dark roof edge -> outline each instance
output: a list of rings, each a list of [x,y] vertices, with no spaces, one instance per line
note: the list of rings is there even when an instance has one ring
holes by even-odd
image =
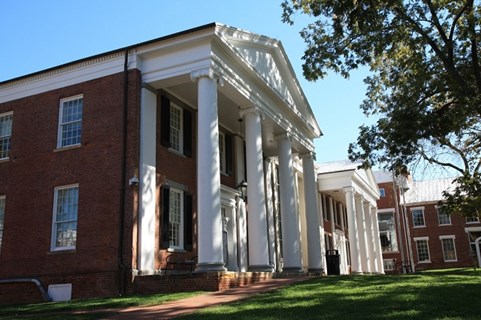
[[[189,29],[146,41],[128,46],[116,49],[102,53],[87,57],[76,60],[52,67],[21,76],[6,80],[0,81],[0,85],[1,85],[16,81],[48,72],[70,66],[75,64],[105,56],[124,51],[128,51],[138,47],[165,40],[206,29],[217,26],[216,21],[211,23]]]

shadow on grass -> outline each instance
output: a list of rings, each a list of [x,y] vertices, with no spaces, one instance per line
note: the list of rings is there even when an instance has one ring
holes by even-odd
[[[231,304],[205,309],[195,314],[182,317],[180,319],[337,319],[386,319],[390,320],[407,319],[441,319],[446,320],[469,319],[481,319],[481,304],[476,302],[481,289],[480,272],[457,270],[435,272],[409,275],[385,276],[343,276],[320,278],[275,291],[255,296],[249,299]]]

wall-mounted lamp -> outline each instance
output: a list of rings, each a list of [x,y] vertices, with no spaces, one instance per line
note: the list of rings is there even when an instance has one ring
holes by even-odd
[[[137,176],[133,176],[130,180],[129,178],[129,185],[132,186],[137,186],[139,184],[139,180]]]
[[[241,194],[240,197],[245,200],[246,200],[247,196],[247,182],[244,180],[242,180],[237,186],[236,188],[240,193]]]

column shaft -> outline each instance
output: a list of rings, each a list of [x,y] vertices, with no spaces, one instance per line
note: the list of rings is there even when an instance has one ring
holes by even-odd
[[[197,174],[198,228],[198,261],[197,272],[216,271],[225,271],[223,259],[222,224],[221,211],[220,167],[219,148],[218,115],[217,100],[217,82],[211,70],[207,69],[191,75],[198,81],[198,122],[197,141],[198,145]]]
[[[361,269],[360,252],[359,254],[360,249],[358,235],[358,228],[357,224],[355,202],[354,195],[354,191],[350,188],[345,188],[346,200],[346,205],[348,221],[349,240],[351,257],[351,273],[362,273],[360,267]]]
[[[283,271],[302,272],[302,267],[300,244],[299,223],[297,213],[295,190],[295,186],[291,145],[291,141],[287,135],[278,136],[279,159],[280,201],[281,208],[282,232],[283,262],[284,264]]]
[[[367,238],[366,240],[368,245],[367,245],[369,260],[369,271],[372,272],[376,272],[376,265],[375,267],[376,261],[375,251],[374,232],[373,221],[372,214],[371,205],[368,201],[367,203],[366,201],[364,210],[365,212],[367,231]]]
[[[363,201],[362,195],[357,197],[355,197],[356,207],[356,212],[358,232],[359,244],[360,249],[361,265],[361,270],[364,274],[369,272],[369,264],[367,252],[366,229],[365,217]]]
[[[262,146],[261,120],[260,115],[254,108],[247,110],[244,114],[245,118],[246,150],[247,183],[248,221],[249,255],[249,271],[271,271],[269,264],[268,245],[266,211],[265,195],[264,176]]]
[[[313,154],[310,153],[302,155],[303,175],[305,200],[308,244],[308,272],[322,272],[321,244],[321,240],[319,226],[319,215],[317,201],[317,192],[314,167]]]

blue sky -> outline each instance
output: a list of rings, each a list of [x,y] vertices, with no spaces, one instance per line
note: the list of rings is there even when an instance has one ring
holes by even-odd
[[[318,162],[341,160],[346,159],[348,144],[356,140],[359,126],[368,121],[358,107],[364,98],[365,86],[362,81],[367,72],[354,72],[349,80],[332,73],[326,78],[314,83],[307,82],[302,75],[302,56],[305,45],[299,34],[300,29],[309,21],[309,17],[297,15],[293,26],[281,23],[281,0],[245,0],[239,1],[217,0],[139,0],[133,1],[115,0],[0,0],[0,81],[6,80],[75,60],[152,39],[213,22],[218,22],[281,40],[287,54],[313,110],[324,135],[315,141]]]

